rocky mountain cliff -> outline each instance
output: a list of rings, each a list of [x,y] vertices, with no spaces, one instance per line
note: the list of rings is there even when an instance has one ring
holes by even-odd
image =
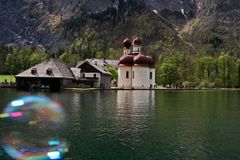
[[[238,50],[239,36],[239,14],[240,2],[237,0],[85,0],[19,0],[15,1],[7,0],[0,0],[0,44],[30,45],[35,47],[48,48],[53,51],[57,51],[61,48],[72,43],[76,39],[85,35],[90,31],[97,33],[97,38],[101,41],[105,41],[109,42],[103,47],[119,47],[119,41],[128,36],[130,37],[139,36],[143,37],[147,45],[151,44],[154,49],[156,43],[161,44],[161,48],[168,48],[172,46],[178,49],[184,49],[189,48],[188,52],[201,52],[205,53],[212,52],[217,52],[222,48],[226,48]]]
[[[67,44],[68,40],[62,37],[62,32],[61,28],[62,22],[66,19],[70,18],[74,14],[72,11],[79,2],[78,1],[70,0],[66,1],[62,0],[19,0],[15,1],[7,0],[2,0],[0,3],[0,42],[5,44],[12,43],[19,45],[31,45],[41,47],[48,47],[59,48],[59,46]]]
[[[239,56],[240,28],[240,17],[238,16],[240,12],[240,1],[236,0],[196,0],[197,10],[196,17],[190,20],[184,27],[181,31],[181,35],[185,38],[184,39],[192,43],[199,51],[203,52],[212,53],[216,53],[223,49],[228,50],[233,52]]]

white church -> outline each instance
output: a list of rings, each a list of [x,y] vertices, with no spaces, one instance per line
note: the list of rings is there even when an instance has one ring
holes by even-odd
[[[155,78],[155,63],[152,57],[151,56],[147,56],[142,53],[142,40],[139,38],[135,38],[131,43],[131,40],[127,38],[123,41],[124,51],[123,50],[123,55],[120,59],[118,65],[118,88],[123,89],[149,89],[154,88],[156,87]]]

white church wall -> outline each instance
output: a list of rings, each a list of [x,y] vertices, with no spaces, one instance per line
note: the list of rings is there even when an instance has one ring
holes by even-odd
[[[133,88],[137,89],[146,88],[150,88],[149,73],[149,68],[147,67],[133,67],[134,76],[133,81]]]
[[[133,53],[137,53],[141,52],[141,48],[143,47],[140,46],[133,46]]]
[[[132,67],[119,67],[118,70],[118,88],[120,88],[131,89],[132,87]],[[127,75],[127,71],[128,73],[128,78]]]

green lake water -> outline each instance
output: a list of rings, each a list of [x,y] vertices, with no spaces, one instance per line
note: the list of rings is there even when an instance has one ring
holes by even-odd
[[[0,89],[0,111],[2,111],[5,105],[10,101],[20,96],[29,95],[44,95],[63,104],[66,115],[66,129],[58,131],[60,135],[64,137],[70,145],[69,150],[64,159],[69,160],[236,160],[240,159],[240,91],[233,90],[231,91],[135,91],[90,91],[76,92],[46,93],[42,92],[38,93],[16,91],[13,89]],[[0,160],[11,160],[0,148]],[[0,129],[2,135],[5,129]]]

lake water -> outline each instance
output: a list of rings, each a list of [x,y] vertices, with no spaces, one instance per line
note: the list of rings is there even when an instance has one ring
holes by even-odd
[[[18,92],[13,89],[0,89],[0,111],[2,111],[6,103],[20,96],[27,95],[45,95],[63,104],[67,116],[65,129],[58,132],[68,141],[70,146],[68,154],[64,158],[68,160],[235,160],[240,159],[240,91],[138,91],[95,91],[73,92],[49,93],[44,93]],[[1,160],[10,160],[10,158],[0,149]],[[1,129],[2,135],[5,130]]]

